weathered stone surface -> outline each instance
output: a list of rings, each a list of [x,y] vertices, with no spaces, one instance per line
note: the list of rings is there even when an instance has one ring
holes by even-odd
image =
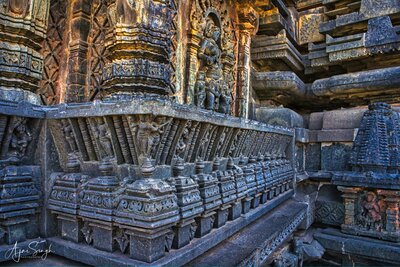
[[[306,205],[289,201],[283,205],[285,213],[275,213],[272,215],[267,215],[244,230],[243,234],[238,238],[230,238],[221,243],[217,248],[201,257],[189,263],[190,266],[211,266],[217,262],[223,266],[240,266],[246,263],[251,263],[255,266],[261,266],[267,262],[271,261],[271,255],[294,230],[295,230],[305,217],[305,209]],[[265,223],[271,223],[271,227],[265,228]],[[272,221],[280,221],[280,224],[273,224]],[[269,245],[273,243],[275,245]]]
[[[299,128],[303,128],[304,124],[303,117],[298,114],[290,109],[282,108],[258,108],[256,112],[256,117],[258,121],[266,123],[272,125],[278,125],[284,127]]]
[[[346,238],[361,240],[361,245],[344,257],[331,246],[347,249],[342,241],[325,244],[327,252],[313,238],[313,225],[342,228],[342,232],[386,240],[382,244],[399,243],[399,120],[397,110],[379,102],[399,102],[398,87],[400,4],[396,1],[347,0],[255,1],[198,0],[190,1],[72,0],[8,0],[0,5],[0,187],[0,253],[4,253],[15,240],[25,249],[35,237],[44,236],[54,247],[56,253],[91,265],[183,265],[191,262],[255,265],[290,266],[316,260],[340,260],[343,266],[351,262],[394,264],[389,252],[382,256],[357,252],[358,248],[368,248],[368,239]],[[361,106],[371,104],[368,112]]]
[[[357,263],[360,259],[364,259],[363,263],[369,262],[371,264],[372,259],[372,264],[380,262],[380,263],[398,265],[399,261],[400,249],[398,244],[394,243],[390,243],[374,239],[343,234],[336,230],[332,229],[328,229],[315,234],[315,238],[323,245],[328,252],[332,252],[338,256],[337,259],[342,259],[344,255],[353,259]]]

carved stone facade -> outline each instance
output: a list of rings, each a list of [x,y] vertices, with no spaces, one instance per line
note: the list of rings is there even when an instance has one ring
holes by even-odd
[[[64,161],[63,166],[68,173],[56,174],[54,186],[51,190],[50,208],[57,217],[62,230],[61,237],[78,242],[84,242],[99,249],[111,252],[115,249],[114,240],[116,232],[128,238],[121,250],[136,260],[150,262],[157,260],[172,248],[178,249],[190,243],[193,238],[206,236],[212,229],[224,226],[228,220],[233,220],[277,197],[291,189],[294,175],[288,154],[293,132],[284,128],[268,126],[256,123],[244,123],[241,119],[225,118],[223,124],[217,125],[218,117],[205,116],[193,108],[189,108],[163,100],[141,98],[137,100],[106,102],[99,104],[83,104],[67,107],[61,112],[62,107],[48,113],[53,134],[65,138],[57,150],[67,152],[59,157]],[[164,109],[155,113],[151,111],[162,105]],[[149,248],[138,251],[137,246]],[[70,231],[72,226],[80,231]],[[125,248],[129,241],[130,249]]]
[[[399,33],[400,3],[396,1],[248,0],[0,0],[0,262],[15,259],[11,253],[16,246],[24,251],[22,256],[37,255],[31,247],[34,242],[60,256],[89,265],[226,266],[294,266],[313,261],[320,263],[400,264],[400,200]]]

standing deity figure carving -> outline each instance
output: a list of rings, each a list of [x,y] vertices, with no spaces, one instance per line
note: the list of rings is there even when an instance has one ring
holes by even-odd
[[[219,103],[219,107],[218,111],[221,113],[228,114],[230,113],[231,102],[232,102],[231,98],[231,94],[228,82],[224,81],[222,83],[221,93]]]
[[[136,132],[136,138],[138,146],[139,151],[139,155],[147,158],[150,157],[155,148],[159,143],[161,139],[161,136],[163,132],[163,128],[173,120],[171,119],[164,123],[158,122],[157,119],[155,120],[150,116],[141,116],[140,122],[135,125],[133,130]]]
[[[206,97],[205,102],[205,108],[211,110],[218,110],[219,103],[219,99],[221,94],[220,90],[222,79],[221,58],[221,50],[218,44],[221,35],[221,31],[220,29],[211,18],[208,18],[206,24],[204,33],[204,37],[200,44],[200,47],[198,53],[198,57],[200,61],[200,66],[198,78],[198,85],[196,89],[199,89],[203,78],[203,72],[205,75],[204,79],[205,81],[205,92]],[[198,90],[197,94],[201,97],[201,93],[199,94],[200,91]]]
[[[199,71],[197,74],[197,80],[195,86],[195,105],[200,108],[205,108],[206,92],[206,73],[203,71]]]
[[[76,144],[72,126],[68,121],[69,120],[61,120],[61,127],[69,147],[69,152],[72,153],[76,152],[78,150]]]
[[[104,122],[101,117],[97,126],[97,137],[100,145],[103,151],[105,159],[110,159],[114,157],[113,149],[111,139],[111,135],[105,122]]]

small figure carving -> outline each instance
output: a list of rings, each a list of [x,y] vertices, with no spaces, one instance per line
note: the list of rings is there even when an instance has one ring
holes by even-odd
[[[102,118],[99,118],[97,127],[96,136],[97,137],[104,154],[105,159],[110,159],[114,157],[113,149],[111,139],[111,135],[106,124]]]
[[[116,8],[118,16],[117,18],[119,23],[126,24],[131,24],[135,23],[137,19],[136,4],[135,0],[117,0],[116,3]]]
[[[221,66],[221,50],[218,43],[221,35],[221,30],[215,23],[213,19],[209,17],[206,22],[204,33],[204,37],[200,44],[200,47],[198,53],[198,59],[201,61],[196,84],[196,93],[197,99],[196,104],[202,108],[203,87],[205,86],[205,107],[206,109],[218,111],[220,97],[221,95],[220,89],[223,78]]]
[[[25,17],[30,5],[30,0],[9,0],[9,5],[8,3],[9,9],[12,13],[20,15],[24,17]]]
[[[205,78],[206,80],[206,75],[204,71],[199,71],[197,74],[197,80],[195,86],[195,105],[201,108],[205,108],[206,90],[206,83]]]
[[[170,232],[166,234],[165,239],[165,251],[168,252],[170,251],[172,247],[172,243],[174,238],[174,233],[172,232]]]
[[[83,233],[85,240],[87,244],[91,244],[93,241],[93,231],[92,229],[86,221],[84,225],[84,226],[81,230],[82,234]]]
[[[365,197],[363,201],[362,200],[361,205],[362,213],[361,211],[360,221],[363,227],[364,227],[369,230],[375,230],[379,231],[382,230],[382,217],[381,213],[382,211],[381,206],[379,202],[375,193],[371,192],[367,192]]]
[[[197,224],[198,223],[195,222],[191,223],[190,228],[189,239],[192,240],[194,239],[196,230],[197,230]]]
[[[61,124],[62,130],[63,132],[70,149],[69,152],[76,152],[77,150],[77,146],[76,144],[72,126],[66,119],[62,119],[64,120],[61,120]]]
[[[231,101],[231,96],[229,88],[227,82],[223,82],[222,90],[222,94],[220,95],[219,106],[219,112],[224,114],[228,114],[230,113]]]
[[[136,138],[138,145],[139,152],[140,156],[148,157],[152,155],[156,147],[159,143],[161,139],[161,134],[162,136],[164,126],[168,125],[172,120],[172,118],[163,123],[157,120],[153,120],[153,116],[148,116],[142,115],[144,116],[140,116],[140,122],[134,126],[134,130],[136,133]]]
[[[206,97],[205,108],[209,110],[218,110],[219,106],[219,98],[221,95],[219,91],[219,83],[210,79],[211,78],[207,78]]]
[[[176,154],[178,157],[183,159],[187,146],[189,140],[190,130],[190,129],[192,125],[191,121],[188,121],[182,133],[182,135],[178,142],[176,152]]]
[[[122,229],[118,229],[114,238],[115,242],[116,241],[121,252],[124,253],[129,244],[129,237]]]
[[[203,138],[201,139],[199,147],[199,151],[198,153],[200,154],[198,154],[200,158],[201,158],[205,157],[206,149],[207,149],[207,145],[209,141],[210,133],[209,129],[205,134]]]
[[[26,124],[27,122],[26,118],[17,118],[14,127],[11,138],[9,151],[8,152],[8,156],[14,158],[21,158],[25,155],[27,147],[32,138],[31,134]]]

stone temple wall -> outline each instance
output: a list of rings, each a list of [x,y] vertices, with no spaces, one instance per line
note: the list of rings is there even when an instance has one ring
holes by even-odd
[[[400,201],[399,173],[400,167],[399,88],[399,1],[301,0],[142,0],[0,0],[0,262],[17,259],[12,248],[23,249],[23,256],[33,255],[36,249],[51,249],[51,253],[89,265],[172,266],[192,265],[197,266],[295,266],[314,261],[318,264],[400,264]]]
[[[288,127],[274,126],[248,120],[251,64],[249,51],[251,38],[255,33],[258,16],[251,4],[226,1],[176,1],[34,0],[20,1],[1,1],[0,12],[1,39],[0,56],[0,175],[1,179],[0,222],[0,261],[15,260],[12,247],[22,248],[24,257],[34,253],[35,249],[51,249],[53,253],[91,265],[184,265],[245,228],[291,198],[294,193],[293,146],[294,130]],[[294,222],[289,220],[278,230],[286,237],[297,229],[304,217],[304,206],[292,201]],[[272,255],[271,251],[263,256],[262,262]]]

